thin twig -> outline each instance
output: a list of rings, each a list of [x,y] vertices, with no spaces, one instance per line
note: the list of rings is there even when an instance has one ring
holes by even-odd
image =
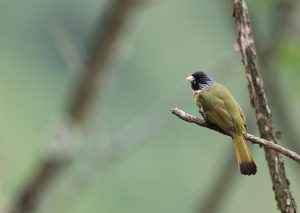
[[[115,0],[111,8],[104,19],[104,22],[100,21],[99,29],[96,30],[95,35],[95,41],[93,45],[94,48],[87,63],[81,80],[77,89],[74,94],[73,100],[71,100],[69,108],[66,113],[71,119],[69,127],[73,128],[79,125],[81,121],[86,118],[86,114],[95,98],[96,93],[99,87],[99,77],[104,71],[112,55],[113,50],[118,39],[119,35],[127,20],[127,17],[130,11],[137,2],[136,0]],[[68,148],[64,151],[58,150],[57,153],[52,153],[43,161],[34,175],[30,183],[26,185],[17,198],[11,209],[10,213],[31,213],[36,211],[39,201],[47,189],[54,179],[67,164],[72,160],[72,155],[71,157]]]
[[[251,134],[247,133],[245,136],[246,140],[247,140],[253,143],[261,145],[265,147],[276,151],[296,161],[296,162],[300,163],[300,155],[286,148],[274,143],[259,137],[255,136]],[[212,124],[208,123],[204,120],[199,118],[198,117],[187,113],[178,108],[175,108],[171,109],[172,114],[176,115],[176,116],[185,121],[192,123],[194,123],[202,127],[208,128],[226,135],[229,136],[228,134],[222,131],[218,131],[221,130],[216,126]]]
[[[242,61],[245,67],[247,80],[248,80],[248,87],[251,103],[256,112],[257,123],[259,128],[260,136],[272,143],[276,144],[277,140],[275,132],[272,125],[271,112],[265,92],[263,84],[263,80],[261,76],[261,72],[258,63],[255,45],[250,24],[250,19],[247,6],[245,0],[233,0],[233,14],[238,32],[237,44],[242,57]],[[271,177],[277,205],[280,211],[292,213],[296,212],[296,204],[289,187],[289,181],[286,176],[283,160],[278,154],[278,153],[269,149],[265,148],[265,153]]]

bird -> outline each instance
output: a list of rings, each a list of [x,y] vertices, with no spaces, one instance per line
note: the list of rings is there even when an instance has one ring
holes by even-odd
[[[229,135],[232,139],[237,160],[240,170],[241,174],[246,175],[255,175],[257,171],[257,167],[253,160],[252,156],[246,142],[245,135],[247,132],[246,123],[246,119],[243,112],[241,108],[237,102],[230,93],[223,85],[218,83],[211,77],[202,71],[197,71],[191,75],[186,78],[191,84],[192,89],[195,102],[200,112],[203,112],[206,121],[216,126],[222,130]]]

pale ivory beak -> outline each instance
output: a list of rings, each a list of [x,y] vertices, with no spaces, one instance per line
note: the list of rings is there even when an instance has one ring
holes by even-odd
[[[186,80],[191,82],[195,80],[193,76],[188,76],[186,79]]]

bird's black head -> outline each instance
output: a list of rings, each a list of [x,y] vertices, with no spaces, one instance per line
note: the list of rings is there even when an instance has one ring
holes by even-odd
[[[194,92],[198,92],[214,84],[215,82],[212,78],[202,71],[197,71],[190,76],[185,79],[191,82],[191,86]]]

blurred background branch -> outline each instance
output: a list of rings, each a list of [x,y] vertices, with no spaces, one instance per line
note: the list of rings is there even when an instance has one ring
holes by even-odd
[[[94,35],[95,40],[92,44],[93,48],[89,56],[84,72],[82,72],[82,77],[78,83],[78,88],[75,90],[73,99],[70,102],[69,108],[66,112],[67,116],[70,117],[69,124],[64,131],[68,134],[73,134],[73,128],[77,128],[86,117],[86,115],[90,108],[90,106],[95,100],[96,95],[101,83],[101,77],[110,61],[121,31],[128,19],[129,13],[137,2],[134,0],[116,0],[111,3],[111,8],[107,11],[107,15],[99,21],[98,25]],[[40,200],[53,180],[70,161],[74,153],[70,153],[71,148],[62,149],[61,145],[73,146],[74,141],[55,141],[58,151],[49,155],[40,165],[36,172],[33,176],[31,180],[23,189],[12,206],[11,213],[27,213],[36,211]],[[72,135],[68,136],[69,139]]]
[[[128,19],[129,13],[132,8],[137,4],[137,0],[115,0],[110,4],[112,4],[110,10],[107,11],[107,16],[101,17],[104,19],[99,21],[98,29],[95,30],[94,37],[95,41],[91,44],[92,48],[88,61],[86,65],[86,71],[85,71],[77,89],[74,93],[75,94],[74,98],[70,103],[69,113],[71,117],[75,123],[80,122],[85,116],[86,111],[90,108],[89,106],[93,101],[98,88],[99,88],[101,81],[100,76],[105,70],[112,55],[112,53],[120,35],[120,32]]]

